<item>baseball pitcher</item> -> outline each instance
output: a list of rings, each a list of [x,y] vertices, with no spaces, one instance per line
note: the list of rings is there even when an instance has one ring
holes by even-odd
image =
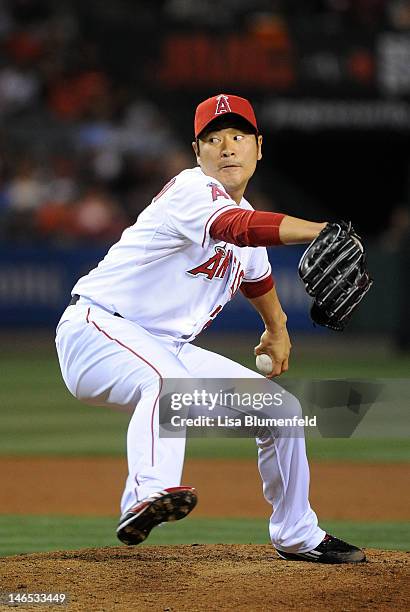
[[[286,325],[286,318],[276,292],[265,247],[315,242],[328,225],[277,213],[256,211],[244,197],[246,187],[262,157],[262,140],[252,106],[246,99],[233,95],[219,94],[200,103],[195,112],[193,148],[198,166],[183,171],[168,182],[94,269],[75,284],[70,302],[58,323],[56,345],[63,378],[70,392],[82,402],[99,405],[128,407],[132,412],[127,437],[128,474],[121,502],[121,516],[117,531],[118,539],[129,545],[140,544],[159,523],[184,518],[197,504],[195,488],[180,485],[184,459],[185,438],[159,437],[158,402],[166,378],[263,378],[260,374],[218,354],[194,346],[192,342],[221,312],[224,306],[240,290],[258,311],[266,327],[254,354],[268,356],[269,377],[277,376],[288,370],[291,345]],[[259,468],[265,498],[273,506],[268,529],[272,543],[281,558],[330,563],[360,562],[365,560],[364,551],[322,531],[308,499],[309,471],[303,437],[282,437],[272,434],[257,439]]]

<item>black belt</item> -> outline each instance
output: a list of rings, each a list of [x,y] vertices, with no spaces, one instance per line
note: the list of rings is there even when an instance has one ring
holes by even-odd
[[[81,296],[77,294],[74,294],[71,299],[68,305],[71,306],[71,305],[75,305],[79,300]],[[123,318],[119,313],[115,312],[114,311],[113,315],[118,317]]]

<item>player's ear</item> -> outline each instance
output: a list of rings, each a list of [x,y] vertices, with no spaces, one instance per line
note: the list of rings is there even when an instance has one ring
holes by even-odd
[[[192,143],[192,147],[196,156],[197,160],[198,165],[200,160],[199,147],[198,142],[194,141]]]
[[[263,139],[262,135],[258,135],[257,140],[257,144],[258,150],[257,159],[258,161],[262,159],[262,145]]]

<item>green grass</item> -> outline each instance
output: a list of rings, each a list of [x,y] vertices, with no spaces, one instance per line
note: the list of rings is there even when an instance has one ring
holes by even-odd
[[[85,406],[70,395],[62,381],[56,357],[48,351],[41,351],[35,356],[12,354],[6,359],[0,359],[0,418],[2,437],[0,455],[123,455],[125,451],[125,438],[129,415],[105,408]],[[389,437],[385,439],[308,439],[309,454],[311,458],[320,460],[335,459],[370,461],[407,461],[410,456],[410,440]],[[407,377],[410,370],[410,358],[344,359],[335,357],[319,363],[317,359],[299,359],[292,369],[292,377],[318,377],[318,366],[322,378],[343,377],[367,378],[380,377]],[[188,441],[187,456],[196,457],[255,457],[255,446],[253,440],[209,439],[192,439]],[[247,357],[250,366],[252,361]]]
[[[292,361],[289,371],[280,378],[311,378],[315,379],[338,378],[360,378],[364,379],[375,378],[409,378],[410,374],[410,357],[382,357],[378,356],[370,357],[356,357],[353,355],[349,357],[329,356],[323,357],[305,357],[296,359]],[[240,361],[244,365],[252,369],[255,369],[253,357],[247,358]]]
[[[117,518],[52,516],[0,516],[1,556],[5,556],[23,553],[40,552],[58,550],[73,550],[91,547],[114,546],[121,545],[114,535]],[[229,519],[225,518],[211,519],[189,517],[184,521],[164,525],[154,530],[147,541],[141,546],[152,545],[232,543],[245,544],[269,544],[268,527],[268,519]],[[322,526],[327,531],[355,544],[364,547],[394,550],[410,550],[410,523],[399,523],[385,522],[371,523],[323,521]]]
[[[306,438],[308,458],[318,461],[336,460],[366,462],[407,462],[410,458],[410,441],[405,439],[361,439],[357,438],[341,439],[314,439]],[[240,439],[236,440],[226,439],[193,439],[188,440],[187,449],[187,457],[198,458],[256,458],[256,445],[252,439]]]

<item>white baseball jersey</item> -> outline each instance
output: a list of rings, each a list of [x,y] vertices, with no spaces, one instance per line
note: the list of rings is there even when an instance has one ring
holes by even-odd
[[[121,511],[125,512],[155,492],[180,484],[184,461],[185,438],[161,436],[159,426],[159,400],[165,379],[225,379],[230,390],[232,379],[263,378],[260,374],[218,354],[203,349],[189,342],[211,321],[238,289],[241,282],[262,280],[271,274],[265,247],[239,247],[211,239],[209,232],[212,222],[226,210],[237,210],[237,205],[224,191],[222,184],[196,168],[183,171],[166,185],[95,269],[78,281],[72,292],[87,298],[67,307],[57,326],[56,344],[62,375],[70,392],[80,400],[94,405],[121,406],[132,412],[127,434],[128,475],[121,501]],[[282,551],[311,551],[323,540],[325,533],[318,525],[317,518],[308,501],[309,473],[303,437],[277,437],[277,432],[271,431],[258,440],[258,464],[266,500],[273,506],[269,526],[272,543]],[[287,400],[298,416],[302,414],[298,401],[288,393]],[[244,198],[240,203],[241,208],[252,209]],[[273,381],[273,392],[281,390]],[[124,318],[113,316],[114,312],[120,313]]]
[[[136,322],[154,335],[189,342],[203,329],[207,327],[237,291],[242,281],[260,281],[272,274],[265,247],[241,247],[212,239],[209,233],[213,221],[222,213],[238,206],[225,191],[223,185],[217,180],[204,174],[200,167],[183,171],[170,181],[139,216],[135,224],[125,230],[120,239],[108,252],[98,266],[76,283],[72,293],[88,298],[113,312],[118,312],[125,318]],[[240,203],[240,208],[252,210],[252,206],[243,198]]]

